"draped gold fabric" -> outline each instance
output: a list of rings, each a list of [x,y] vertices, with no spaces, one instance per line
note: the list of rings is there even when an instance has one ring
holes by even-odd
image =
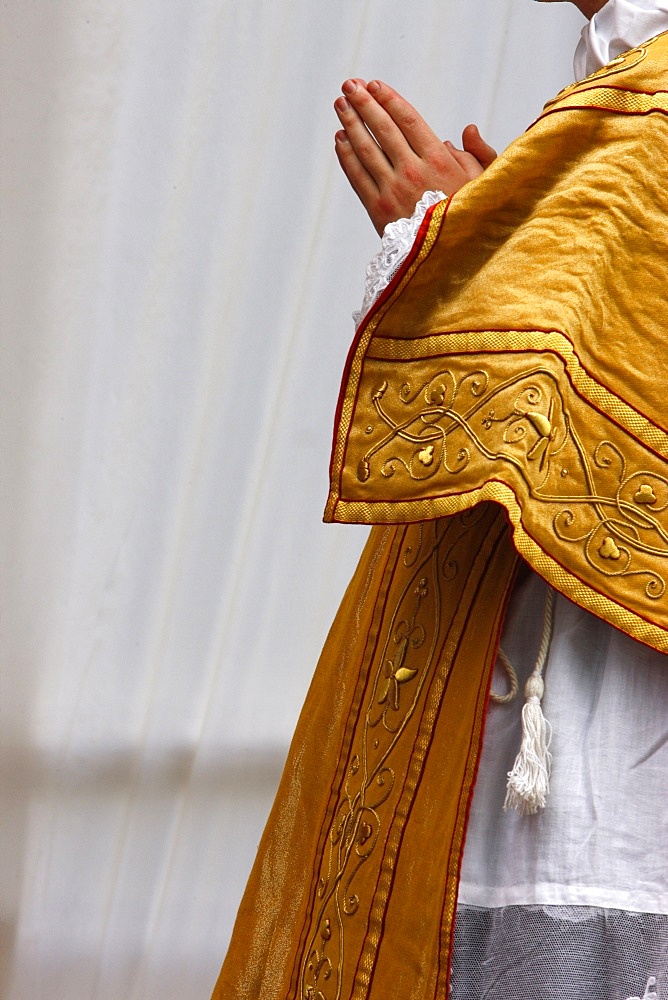
[[[668,649],[668,487],[664,339],[668,269],[668,92],[668,36],[661,36],[559,96],[532,127],[486,173],[428,215],[412,254],[361,329],[351,350],[337,415],[327,519],[376,523],[330,633],[305,704],[214,996],[220,1000],[434,1000],[447,997],[452,934],[466,821],[479,757],[491,669],[519,551],[555,587],[608,621],[658,649]]]
[[[540,574],[570,598],[646,644],[668,651],[668,444],[666,331],[668,326],[668,35],[663,35],[618,60],[549,104],[540,119],[477,180],[434,209],[409,261],[361,330],[349,360],[335,436],[327,519],[380,523],[427,519],[460,510],[487,498],[507,508],[517,549]]]
[[[503,512],[493,504],[480,504],[476,509],[426,524],[374,528],[331,631],[300,718],[277,797],[239,913],[232,941],[214,997],[227,1000],[320,1000],[445,997],[457,886],[466,818],[478,761],[489,682],[501,620],[516,561]]]

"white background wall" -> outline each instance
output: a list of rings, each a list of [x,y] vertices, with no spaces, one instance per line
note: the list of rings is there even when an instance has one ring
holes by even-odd
[[[571,80],[571,58],[582,19],[568,4],[540,7],[529,0],[237,0],[7,0],[1,4],[2,192],[1,538],[2,718],[0,997],[17,1000],[208,1000],[301,702],[327,629],[363,542],[365,529],[321,525],[333,411],[367,259],[376,248],[376,236],[338,170],[333,152],[334,100],[346,75],[385,78],[407,95],[441,135],[455,139],[470,120],[500,149],[525,127],[554,92]]]

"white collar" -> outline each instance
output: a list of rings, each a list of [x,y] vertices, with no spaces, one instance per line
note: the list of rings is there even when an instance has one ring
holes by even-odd
[[[594,15],[582,29],[581,38],[575,53],[574,64],[575,79],[580,80],[601,68],[617,56],[668,29],[668,0],[608,0],[604,7]]]

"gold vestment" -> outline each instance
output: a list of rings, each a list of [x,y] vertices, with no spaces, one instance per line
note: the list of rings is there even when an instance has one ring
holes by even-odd
[[[668,264],[668,43],[667,33],[626,54],[550,102],[538,120],[482,176],[428,213],[409,258],[360,328],[349,356],[337,413],[326,519],[375,525],[330,633],[305,704],[214,996],[218,1000],[432,1000],[447,997],[458,881],[466,824],[479,757],[491,674],[518,553],[548,582],[575,602],[644,643],[668,652],[668,438],[665,403]]]

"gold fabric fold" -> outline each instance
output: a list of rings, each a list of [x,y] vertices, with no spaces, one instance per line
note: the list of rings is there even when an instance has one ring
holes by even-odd
[[[517,559],[502,511],[494,504],[481,504],[474,510],[424,524],[374,528],[327,641],[300,718],[276,800],[238,916],[231,945],[214,994],[215,1000],[385,1000],[389,997],[429,1000],[446,996],[458,882],[466,821],[480,752],[485,708],[500,626]]]
[[[411,256],[361,328],[349,358],[337,415],[326,520],[390,524],[431,519],[492,499],[507,509],[517,550],[550,583],[573,600],[644,643],[668,652],[668,421],[666,416],[668,245],[668,34],[624,55],[549,104],[537,122],[480,177],[430,212]]]

